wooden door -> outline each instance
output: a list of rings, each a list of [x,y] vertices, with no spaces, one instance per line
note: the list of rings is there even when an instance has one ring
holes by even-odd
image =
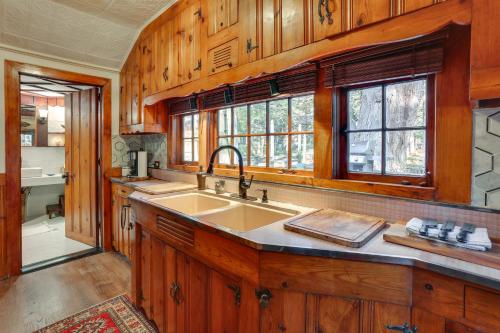
[[[179,83],[182,84],[198,79],[200,75],[202,63],[201,62],[200,44],[201,30],[201,20],[200,1],[193,1],[184,8],[176,18],[176,28],[178,51],[178,60],[179,74],[178,72]]]
[[[360,300],[348,299],[339,297],[322,295],[308,295],[307,302],[307,327],[306,332],[311,333],[341,332],[346,333],[358,333],[360,325],[359,319],[360,317]]]
[[[338,33],[342,32],[342,4],[345,3],[341,0],[313,0],[313,25],[314,41],[318,41]]]
[[[217,33],[238,22],[238,0],[214,0],[212,1],[208,1],[208,14],[207,16],[208,36],[211,36]]]
[[[271,298],[268,305],[261,309],[261,332],[274,332],[278,333],[282,332],[293,333],[301,333],[305,332],[306,326],[306,293],[286,291],[271,289]]]
[[[97,246],[97,159],[97,113],[98,93],[97,88],[94,88],[66,95],[65,102],[65,172],[69,175],[65,188],[65,233],[68,238],[93,246]]]

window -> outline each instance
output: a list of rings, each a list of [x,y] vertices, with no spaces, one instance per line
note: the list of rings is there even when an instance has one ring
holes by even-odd
[[[191,163],[198,162],[199,156],[198,152],[199,142],[199,115],[196,113],[182,116],[182,159],[184,163]]]
[[[429,138],[432,119],[428,110],[431,104],[429,100],[429,85],[431,81],[426,77],[417,79],[344,89],[344,103],[346,110],[342,115],[345,131],[344,142],[346,155],[345,168],[349,179],[356,173],[362,179],[368,179],[366,175],[391,176],[397,176],[399,181],[405,178],[425,178],[429,168],[428,154],[432,142]]]
[[[217,145],[233,145],[241,151],[245,165],[253,167],[269,168],[283,170],[301,170],[312,171],[314,164],[313,130],[314,112],[314,94],[267,101],[221,109],[217,111]],[[219,164],[225,165],[236,164],[237,160],[233,152],[226,150],[219,153]]]

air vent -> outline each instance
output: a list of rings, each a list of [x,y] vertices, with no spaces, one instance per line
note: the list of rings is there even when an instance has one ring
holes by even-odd
[[[209,74],[213,74],[229,69],[238,65],[238,39],[234,39],[232,40],[212,49],[208,51],[209,69]]]
[[[174,241],[187,245],[192,246],[194,245],[194,229],[191,227],[181,223],[166,218],[162,216],[157,216],[157,229],[159,233]]]

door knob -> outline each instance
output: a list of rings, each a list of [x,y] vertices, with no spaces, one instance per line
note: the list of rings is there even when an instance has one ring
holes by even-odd
[[[64,179],[65,179],[65,184],[67,185],[69,184],[70,174],[69,172],[64,172],[61,177]]]

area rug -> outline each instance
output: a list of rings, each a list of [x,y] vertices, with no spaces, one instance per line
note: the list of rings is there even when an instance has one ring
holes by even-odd
[[[33,333],[141,333],[156,332],[152,325],[143,315],[140,311],[136,309],[125,295],[121,295],[62,320],[39,330]]]

